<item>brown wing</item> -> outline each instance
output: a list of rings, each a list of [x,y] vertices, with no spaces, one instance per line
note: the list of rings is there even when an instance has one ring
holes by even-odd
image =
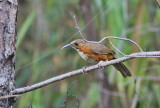
[[[103,44],[96,44],[98,45],[92,44],[92,52],[96,54],[102,54],[106,55],[111,54],[111,55],[115,54],[115,52],[107,46]]]

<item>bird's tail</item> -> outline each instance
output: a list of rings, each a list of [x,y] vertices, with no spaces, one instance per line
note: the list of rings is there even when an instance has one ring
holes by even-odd
[[[127,76],[131,76],[131,74],[129,70],[127,68],[123,63],[117,63],[112,65],[118,70],[119,71],[120,71],[124,78],[125,77],[126,79]]]

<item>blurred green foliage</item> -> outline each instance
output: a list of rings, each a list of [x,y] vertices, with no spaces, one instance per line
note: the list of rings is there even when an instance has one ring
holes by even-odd
[[[61,50],[61,47],[75,39],[81,38],[77,30],[76,30],[72,14],[74,12],[81,29],[83,28],[82,32],[85,36],[85,27],[88,26],[84,22],[79,3],[79,0],[19,0],[18,29],[16,71],[16,86],[21,87],[33,84],[44,80],[70,71],[75,70],[87,65],[85,61],[81,59],[77,52],[70,48],[68,48]],[[159,23],[160,15],[160,11],[154,1],[146,0],[142,1],[136,0],[91,0],[91,7],[93,16],[92,21],[96,26],[96,28],[99,32],[99,38],[107,36],[113,36],[130,38],[138,42],[145,51],[160,50],[160,21]],[[73,77],[42,88],[22,95],[17,101],[14,108],[27,108],[30,104],[34,108],[61,108],[63,107],[67,91],[68,89],[71,96],[76,96],[78,99],[80,108],[97,108],[99,101],[99,91],[97,82],[93,77],[92,73],[90,73]],[[135,93],[136,84],[133,77],[139,77],[160,76],[160,62],[158,58],[145,58],[141,59],[137,58],[134,64],[133,60],[127,61],[126,64],[134,76],[130,78],[125,79],[111,67],[107,67],[109,80],[113,91],[119,94],[123,94],[123,96],[112,96],[112,108],[127,108],[132,106]],[[160,107],[160,81],[148,80],[142,80],[140,86],[136,108],[156,108]],[[119,40],[112,40],[115,46],[126,54],[129,54],[138,51],[131,43]],[[77,103],[75,98],[67,99],[67,108],[75,108]],[[120,54],[116,57],[123,57]],[[75,80],[77,82],[72,85]]]

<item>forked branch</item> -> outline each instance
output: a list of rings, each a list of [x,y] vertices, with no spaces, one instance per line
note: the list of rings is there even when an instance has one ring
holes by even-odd
[[[92,72],[91,70],[97,69],[103,67],[104,67],[117,63],[126,61],[130,59],[132,59],[138,57],[160,57],[160,51],[155,51],[151,52],[143,52],[133,53],[127,56],[113,60],[109,61],[103,62],[99,64],[94,65],[86,67],[87,68],[82,68],[74,71],[68,72],[64,74],[54,77],[38,83],[34,84],[33,85],[20,88],[18,88],[12,91],[12,95],[16,95],[25,93],[31,91],[32,91],[39,88],[43,87],[52,83],[57,82],[61,80],[75,76],[79,74],[83,74],[85,72]]]

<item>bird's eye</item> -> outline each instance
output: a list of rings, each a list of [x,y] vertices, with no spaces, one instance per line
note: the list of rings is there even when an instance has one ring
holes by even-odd
[[[76,42],[73,44],[76,46],[79,44]]]

